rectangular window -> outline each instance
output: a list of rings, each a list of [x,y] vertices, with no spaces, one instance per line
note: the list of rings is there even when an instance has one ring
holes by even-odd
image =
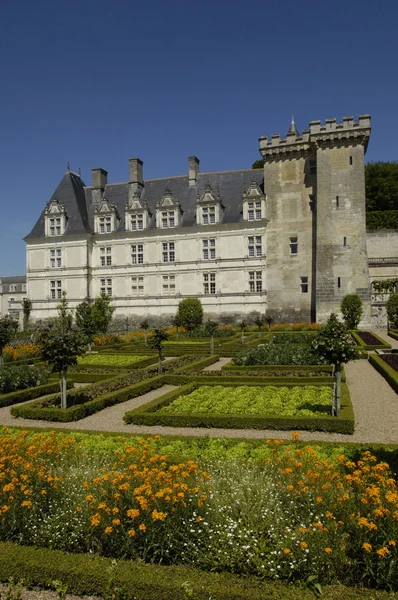
[[[51,218],[49,219],[50,227],[50,236],[57,236],[61,235],[61,218],[59,217],[57,218]]]
[[[351,155],[349,159],[349,163],[352,167],[353,163],[353,158]]]
[[[337,287],[340,288],[341,288],[341,277],[338,277],[337,280]]]
[[[110,217],[100,217],[99,220],[99,232],[102,234],[106,233],[110,233],[112,229],[111,224],[112,226],[112,217],[108,216]]]
[[[52,280],[50,283],[50,291],[51,299],[61,299],[62,297],[62,282],[59,280]]]
[[[143,214],[141,213],[137,214],[131,215],[131,229],[132,231],[141,230],[143,229]]]
[[[163,250],[162,253],[163,258],[163,262],[167,263],[170,262],[175,262],[175,243],[173,242],[164,242],[162,245]]]
[[[298,254],[298,237],[290,237],[290,253],[291,255],[295,255]]]
[[[344,236],[343,241],[343,246],[346,247],[347,245],[347,238],[348,237]]]
[[[204,273],[203,276],[203,284],[204,294],[216,294],[216,274],[214,273]]]
[[[162,217],[161,222],[162,224],[162,228],[170,228],[175,226],[175,211],[173,210],[171,211],[162,211]]]
[[[176,276],[174,275],[163,275],[162,278],[162,291],[163,295],[174,295],[176,292]]]
[[[249,272],[249,291],[252,293],[258,293],[262,292],[262,272],[260,271],[251,271],[253,272]]]
[[[131,245],[131,256],[132,264],[143,264],[144,260],[143,259],[143,244],[135,244]]]
[[[112,255],[112,250],[111,246],[107,246],[109,247],[101,247],[100,250],[100,263],[102,267],[107,266],[111,266],[112,264],[112,258],[111,253]]]
[[[216,258],[215,239],[204,239],[202,240],[203,248],[203,259],[206,260],[213,260]]]
[[[315,175],[317,172],[317,167],[316,160],[310,160],[309,164],[310,166],[310,174]]]
[[[248,239],[248,256],[251,257],[261,257],[262,255],[262,236],[249,236]]]
[[[208,207],[203,207],[202,210],[202,224],[205,225],[211,224],[215,224],[215,208],[214,206],[210,206]]]
[[[112,296],[112,279],[108,278],[109,279],[101,279],[100,282],[101,286],[100,287],[100,293],[105,295]]]
[[[26,284],[22,284],[22,292],[26,292]],[[26,299],[25,297],[24,300]]]
[[[336,196],[336,208],[339,208],[339,196]]]
[[[308,276],[302,276],[300,277],[301,283],[301,293],[308,293]]]
[[[132,295],[136,296],[140,296],[144,295],[144,277],[142,276],[135,276],[131,278],[132,282]]]
[[[57,268],[61,268],[62,266],[62,251],[59,247],[55,249],[51,249],[50,252],[50,265],[52,269]]]
[[[9,290],[11,292],[15,292],[16,290],[16,285],[12,284],[11,283]]]
[[[260,220],[262,217],[262,212],[261,201],[256,201],[254,202],[249,202],[248,205],[248,219],[249,221]]]

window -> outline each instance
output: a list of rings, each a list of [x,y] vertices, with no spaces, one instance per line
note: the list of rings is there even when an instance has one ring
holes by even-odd
[[[131,229],[132,231],[141,230],[143,229],[144,217],[143,213],[139,213],[141,214],[137,214],[131,215]]]
[[[175,262],[175,246],[174,242],[165,242],[162,244],[163,252],[163,262],[167,263],[170,262]]]
[[[216,274],[214,273],[204,273],[203,276],[203,280],[204,294],[215,294],[216,292]]]
[[[144,277],[142,276],[135,276],[131,278],[132,284],[132,295],[139,296],[145,295],[144,294]]]
[[[12,297],[10,298],[9,298],[8,302],[10,303],[15,301],[15,299],[16,298]]]
[[[336,208],[339,208],[339,196],[336,196]]]
[[[340,288],[341,288],[341,277],[338,277],[337,280],[337,287]]]
[[[290,254],[292,255],[296,255],[298,252],[298,237],[290,237]]]
[[[347,245],[347,238],[348,237],[344,236],[343,241],[343,246],[346,247]]]
[[[109,233],[112,231],[112,218],[113,217],[110,216],[106,217],[99,217],[99,232],[100,234]]]
[[[261,201],[256,201],[254,202],[249,202],[248,205],[248,220],[250,221],[259,220],[262,218],[262,214]]]
[[[216,257],[215,243],[215,239],[204,239],[202,240],[203,248],[203,259],[206,260],[214,260]]]
[[[175,284],[176,276],[174,275],[163,275],[162,278],[162,291],[163,295],[171,295],[175,294],[176,289]]]
[[[208,207],[203,207],[202,210],[202,221],[203,225],[214,224],[215,224],[215,208],[214,206],[210,206]]]
[[[54,280],[50,282],[50,291],[51,299],[61,299],[62,297],[62,282],[59,280]]]
[[[161,224],[162,228],[170,228],[175,226],[175,211],[173,210],[171,211],[162,211],[162,213]]]
[[[143,264],[144,260],[143,259],[143,244],[135,244],[131,245],[131,254],[132,264]]]
[[[15,292],[16,290],[16,286],[15,284],[11,284],[9,288],[10,293],[11,292]]]
[[[310,160],[309,164],[310,168],[310,174],[315,175],[317,173],[317,169],[316,160]]]
[[[22,284],[22,292],[26,292],[26,284]],[[26,299],[25,297],[24,300]]]
[[[104,294],[108,296],[112,296],[112,279],[108,278],[109,279],[101,279],[100,282],[100,291],[101,295]]]
[[[300,277],[301,283],[301,293],[305,294],[308,293],[308,276],[302,276]]]
[[[253,272],[249,272],[249,291],[252,293],[258,293],[262,292],[262,272],[260,271],[251,271]]]
[[[101,247],[100,250],[100,263],[102,267],[107,266],[111,266],[112,264],[112,250],[111,246],[106,246],[108,247]]]
[[[49,230],[50,236],[57,236],[61,235],[61,217],[58,217],[54,218],[50,218],[49,221]]]
[[[248,239],[248,256],[251,257],[261,257],[262,253],[262,236],[249,236]]]
[[[52,269],[57,268],[61,268],[62,266],[62,251],[59,247],[55,249],[50,249],[50,266]]]
[[[349,163],[352,167],[353,163],[353,158],[351,155],[349,159]]]

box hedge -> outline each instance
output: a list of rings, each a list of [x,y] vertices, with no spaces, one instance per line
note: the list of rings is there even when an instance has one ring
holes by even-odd
[[[372,345],[368,344],[362,340],[357,331],[353,330],[350,332],[360,350],[365,350],[386,349],[390,349],[391,345],[384,340],[378,336],[372,331],[367,332],[365,333],[369,333],[377,339],[381,343]]]
[[[0,395],[0,408],[24,402],[30,400],[39,398],[43,396],[59,392],[60,388],[59,380],[55,381],[50,381],[45,384],[17,391],[11,392],[7,394]],[[67,381],[67,389],[73,388],[73,381]]]
[[[370,354],[368,359],[370,363],[384,378],[394,390],[398,394],[398,372],[391,367],[379,356],[375,354]]]

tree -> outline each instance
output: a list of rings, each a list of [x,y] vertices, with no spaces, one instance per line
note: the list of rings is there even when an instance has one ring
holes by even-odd
[[[375,211],[398,210],[398,161],[390,162],[371,162],[366,165],[365,170],[366,206],[366,211]]]
[[[210,340],[210,353],[214,355],[214,336],[218,328],[218,324],[214,321],[208,319],[205,325],[205,331],[208,336],[209,334]]]
[[[178,341],[179,337],[179,328],[182,327],[182,321],[181,316],[177,313],[172,319],[172,324],[176,329],[176,338]]]
[[[76,307],[75,318],[76,324],[79,330],[87,337],[88,343],[88,350],[91,354],[91,347],[96,330],[96,326],[95,319],[93,315],[93,305],[88,303],[87,301],[84,301]]]
[[[259,159],[252,164],[252,169],[259,169],[263,168],[265,163],[265,159],[263,158],[261,159]]]
[[[110,325],[112,321],[112,316],[115,309],[111,305],[111,298],[107,295],[103,293],[98,297],[95,300],[92,306],[92,313],[95,325],[95,329],[96,333],[100,333],[104,335],[109,332]]]
[[[355,294],[347,294],[343,299],[341,305],[341,311],[346,325],[348,329],[356,329],[361,319],[362,314],[363,310],[362,302],[359,296]]]
[[[23,328],[25,332],[28,328],[29,324],[29,320],[32,309],[32,302],[28,298],[24,298],[22,303],[23,315]]]
[[[388,324],[391,324],[394,328],[398,327],[398,294],[391,294],[386,303],[386,308],[388,320]]]
[[[332,313],[327,322],[321,329],[318,335],[315,336],[311,344],[312,351],[318,356],[323,358],[329,363],[335,365],[336,389],[336,393],[334,398],[333,413],[336,417],[340,415],[341,381],[341,365],[358,358],[358,354],[355,342],[349,332],[347,332],[345,325],[338,320],[336,315]]]
[[[274,319],[273,317],[269,315],[265,315],[264,320],[265,324],[266,322],[270,331],[271,326],[274,321]]]
[[[265,320],[264,316],[259,316],[261,315],[257,316],[254,322],[254,323],[258,328],[258,337],[261,337],[261,329],[264,324]]]
[[[7,315],[0,319],[0,366],[1,368],[4,364],[3,349],[9,344],[12,338],[13,332],[13,320]]]
[[[141,323],[140,327],[141,327],[142,330],[144,330],[144,335],[145,345],[147,345],[147,333],[150,326],[148,319],[144,319]]]
[[[177,314],[181,320],[181,325],[186,328],[190,333],[202,325],[203,319],[203,308],[201,303],[199,299],[195,298],[187,298],[180,301]]]
[[[148,342],[150,347],[158,352],[158,373],[161,374],[163,370],[162,360],[163,360],[162,352],[163,348],[163,343],[168,340],[169,336],[167,332],[162,329],[155,329],[150,337]]]
[[[244,344],[244,332],[247,326],[247,323],[243,320],[239,322],[238,325],[240,327],[241,331],[241,343]]]
[[[58,316],[53,328],[48,328],[39,332],[38,336],[38,340],[40,347],[41,358],[51,366],[53,372],[59,373],[60,379],[61,403],[61,408],[67,409],[66,385],[67,371],[70,366],[77,364],[77,358],[83,354],[85,350],[86,338],[78,331],[72,330],[71,325],[71,316],[65,296],[58,306]]]

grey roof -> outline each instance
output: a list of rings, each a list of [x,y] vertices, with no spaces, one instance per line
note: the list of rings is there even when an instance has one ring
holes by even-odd
[[[26,283],[26,276],[9,276],[7,277],[0,277],[0,284],[11,284],[22,283]]]
[[[7,277],[0,277],[0,292],[4,294],[5,293],[26,293],[26,290],[22,290],[22,285],[26,283],[26,276],[11,276]],[[11,290],[10,287],[11,285],[15,285],[15,290]]]
[[[188,175],[145,181],[144,196],[152,216],[149,229],[155,228],[156,218],[156,204],[163,196],[167,188],[178,199],[182,213],[181,226],[191,226],[196,224],[196,210],[197,196],[203,193],[206,185],[210,184],[213,192],[219,194],[220,202],[224,208],[222,222],[227,223],[236,223],[242,221],[242,203],[243,191],[254,181],[263,191],[263,169],[256,169],[198,174],[198,184],[189,186]],[[92,200],[92,187],[85,187],[81,179],[78,175],[68,171],[59,185],[53,196],[65,207],[67,218],[66,235],[71,234],[92,233],[94,229],[94,208]],[[128,182],[123,183],[108,184],[105,189],[104,196],[110,204],[115,204],[120,218],[118,231],[125,231],[125,208],[128,195]],[[25,239],[44,237],[44,209],[42,214],[29,235]]]
[[[298,136],[300,135],[298,129],[296,125],[293,117],[292,116],[292,120],[288,130],[287,135],[292,134]]]

